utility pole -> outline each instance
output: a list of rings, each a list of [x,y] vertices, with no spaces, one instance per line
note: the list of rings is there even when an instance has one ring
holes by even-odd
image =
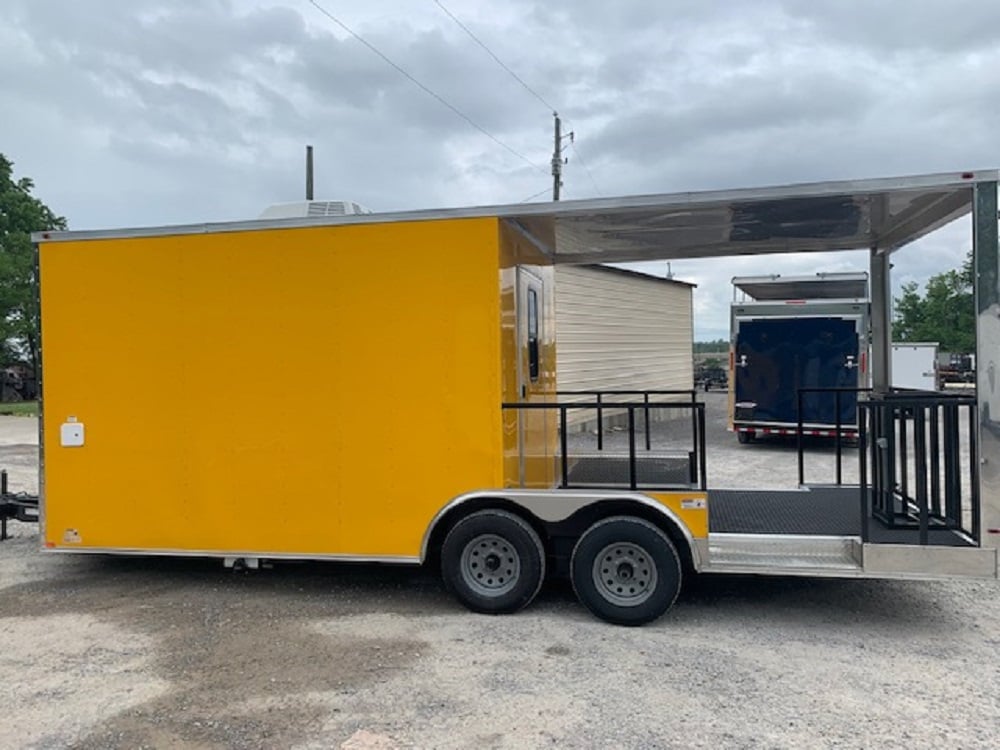
[[[562,167],[569,161],[562,156],[562,140],[567,137],[573,143],[574,134],[572,131],[564,136],[561,133],[561,120],[556,112],[554,112],[554,151],[552,159],[553,191],[553,201],[558,201],[560,198]]]
[[[314,195],[313,188],[313,147],[307,144],[306,149],[306,200],[310,201],[313,200]]]

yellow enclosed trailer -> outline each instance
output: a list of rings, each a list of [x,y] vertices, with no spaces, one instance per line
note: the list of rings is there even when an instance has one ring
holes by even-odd
[[[963,576],[997,578],[1000,541],[1000,385],[994,376],[1000,316],[997,171],[985,171],[741,190],[407,213],[38,235],[43,401],[40,521],[47,550],[214,556],[253,566],[263,559],[326,559],[439,565],[446,584],[470,609],[510,613],[530,603],[549,573],[569,575],[582,604],[607,621],[634,625],[655,619],[671,605],[687,572],[927,579]],[[808,485],[802,451],[798,489],[707,489],[704,410],[693,392],[556,393],[552,265],[869,249],[871,389],[834,388],[815,397],[835,400],[850,390],[859,407],[858,448],[836,444],[837,474]],[[891,373],[891,256],[929,232],[971,213],[976,308],[977,386],[973,394],[893,393]],[[627,429],[608,435],[579,432],[579,425],[624,420]],[[857,482],[842,482],[840,459],[856,461]],[[649,429],[658,412],[670,418],[665,429]]]
[[[704,495],[686,476],[680,487],[652,492],[569,490],[559,476],[558,408],[522,409],[513,404],[552,405],[556,393],[551,260],[515,224],[488,216],[294,226],[285,222],[38,237],[43,331],[43,536],[46,549],[212,556],[254,564],[261,559],[318,559],[412,563],[440,559],[446,582],[466,604],[481,611],[511,611],[529,603],[545,578],[547,562],[567,559],[588,527],[626,513],[630,518],[596,528],[589,538],[601,541],[621,526],[624,557],[645,554],[631,569],[623,562],[613,580],[626,596],[597,613],[624,622],[654,618],[672,603],[680,583],[682,560],[691,566],[694,540],[708,534]]]

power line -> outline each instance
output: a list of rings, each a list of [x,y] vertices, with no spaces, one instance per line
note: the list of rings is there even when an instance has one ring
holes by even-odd
[[[588,176],[594,188],[598,195],[603,197],[603,194],[599,188],[589,168],[575,145],[575,141],[571,140],[570,145]]]
[[[435,4],[472,39],[504,70],[557,117],[557,109],[536,91],[508,66],[479,38],[439,0],[434,0]],[[583,166],[597,194],[603,196],[602,192],[598,187],[593,175],[571,139],[571,147]]]
[[[400,66],[389,58],[373,45],[358,34],[319,4],[316,0],[308,0],[316,9],[335,23],[377,55],[411,82],[497,144],[526,163],[542,172],[547,172],[545,168],[535,163],[513,148],[500,140],[438,94],[422,83]]]
[[[439,0],[434,0],[437,5],[464,31],[478,44],[508,73],[539,101],[550,110],[555,112],[556,108],[549,103],[510,68],[482,41],[465,25]]]
[[[547,186],[538,192],[523,199],[519,203],[526,202],[543,194],[547,192],[551,189]]]

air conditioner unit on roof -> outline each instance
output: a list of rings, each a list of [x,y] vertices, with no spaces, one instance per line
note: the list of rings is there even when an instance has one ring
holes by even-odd
[[[289,203],[275,204],[265,209],[260,215],[260,219],[299,218],[306,217],[332,217],[369,214],[374,213],[365,207],[353,201],[318,201],[314,200]]]

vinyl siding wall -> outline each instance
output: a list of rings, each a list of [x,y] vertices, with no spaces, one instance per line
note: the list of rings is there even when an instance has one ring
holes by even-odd
[[[583,266],[556,266],[555,278],[557,382],[559,390],[680,390],[693,388],[692,342],[693,338],[692,287],[686,284],[606,268]]]

